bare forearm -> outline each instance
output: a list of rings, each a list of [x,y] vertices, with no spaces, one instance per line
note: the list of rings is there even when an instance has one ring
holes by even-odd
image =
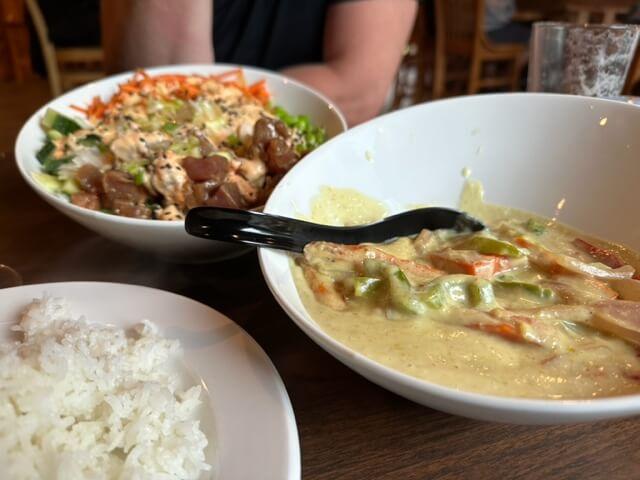
[[[284,73],[313,87],[330,97],[346,115],[348,122],[352,125],[370,119],[380,112],[402,56],[403,51],[410,33],[417,6],[415,0],[368,0],[340,3],[332,6],[328,13],[325,31],[323,64],[297,66],[286,69]]]
[[[184,2],[161,0],[102,0],[102,13],[103,42],[107,69],[113,71],[164,64],[190,63],[209,63],[213,61],[212,33],[212,0],[191,0]]]
[[[346,117],[349,125],[355,125],[371,118],[379,113],[383,105],[386,94],[387,82],[383,80],[376,85],[355,79],[350,75],[344,73],[341,69],[329,64],[314,64],[292,67],[284,70],[283,73],[321,92],[337,105]]]

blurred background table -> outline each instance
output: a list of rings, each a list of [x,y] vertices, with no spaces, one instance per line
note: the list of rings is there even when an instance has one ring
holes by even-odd
[[[39,199],[20,178],[14,163],[12,149],[18,130],[27,117],[48,98],[46,81],[32,78],[10,88],[0,84],[0,262],[16,268],[28,284],[63,281],[102,281],[138,284],[167,290],[198,300],[226,314],[249,332],[265,350],[282,376],[294,408],[301,442],[303,479],[323,480],[479,478],[486,479],[640,479],[640,421],[633,419],[582,425],[547,427],[518,426],[479,422],[442,413],[413,403],[374,385],[345,367],[314,344],[293,324],[271,296],[260,272],[255,252],[225,263],[206,265],[175,265],[103,239],[66,218]]]
[[[525,90],[526,84],[527,42],[519,38],[505,38],[506,45],[497,44],[485,35],[483,13],[489,0],[418,0],[420,7],[413,33],[385,109],[397,109],[428,100],[469,93]],[[39,86],[55,95],[103,75],[99,10],[100,0],[0,0],[0,79],[18,84],[32,78],[46,78],[48,83]],[[640,22],[640,0],[515,0],[516,9],[511,24],[528,29],[534,21],[603,22]],[[637,55],[623,94],[640,93],[640,62]]]
[[[522,91],[526,89],[526,71],[528,43],[521,33],[537,21],[566,21],[576,23],[638,23],[640,19],[639,0],[515,0],[516,9],[511,20],[511,35],[507,34],[498,42],[492,40],[491,35],[484,31],[484,11],[490,0],[421,0],[418,16],[405,58],[397,77],[395,91],[389,106],[394,109],[429,100],[459,95],[503,91]],[[640,62],[636,51],[636,61],[630,70],[624,94],[637,93],[640,86]]]

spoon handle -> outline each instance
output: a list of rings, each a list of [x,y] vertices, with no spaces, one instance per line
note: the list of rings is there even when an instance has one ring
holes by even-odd
[[[307,243],[320,241],[349,244],[386,242],[394,238],[418,234],[422,229],[435,230],[442,228],[452,228],[459,231],[477,231],[485,228],[482,223],[466,214],[447,208],[429,207],[397,214],[376,223],[351,227],[335,227],[257,212],[216,207],[200,207],[189,210],[185,223],[185,227],[188,233],[194,236],[214,240],[287,250],[291,252],[301,252]]]
[[[335,227],[329,227],[295,219],[251,211],[214,207],[200,207],[189,210],[185,222],[185,227],[188,233],[198,237],[222,241],[260,246],[296,252],[301,252],[306,244],[315,240],[338,241],[343,240],[344,234]],[[336,230],[334,236],[332,230]]]
[[[189,210],[185,222],[186,231],[192,235],[203,238],[235,243],[239,243],[297,252],[302,252],[305,245],[314,241],[322,241],[346,244],[371,243],[383,243],[396,237],[415,235],[423,229],[435,230],[443,228],[465,231],[478,231],[485,227],[481,223],[465,214],[451,209],[433,207],[415,210],[395,215],[373,224],[349,227],[340,227],[328,226],[285,217],[252,211],[213,207],[200,207]]]

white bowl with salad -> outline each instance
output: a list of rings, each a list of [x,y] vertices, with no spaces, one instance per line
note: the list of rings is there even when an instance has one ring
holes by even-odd
[[[51,101],[36,112],[24,125],[17,139],[15,151],[18,168],[27,183],[50,204],[76,221],[106,237],[146,251],[184,260],[222,259],[242,252],[238,247],[198,239],[185,234],[183,218],[190,208],[205,205],[244,209],[261,208],[275,186],[293,165],[328,139],[347,129],[344,117],[333,104],[319,93],[295,81],[273,72],[231,65],[181,65],[160,67],[117,75],[85,85]]]

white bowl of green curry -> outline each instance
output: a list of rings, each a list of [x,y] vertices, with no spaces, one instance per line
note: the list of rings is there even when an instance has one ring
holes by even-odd
[[[275,297],[298,326],[328,352],[371,381],[419,403],[451,413],[489,421],[547,424],[595,420],[640,414],[640,241],[640,224],[634,210],[637,200],[640,109],[623,103],[572,96],[515,94],[474,96],[429,103],[387,115],[353,129],[316,150],[293,169],[273,193],[264,211],[285,216],[299,216],[337,224],[362,223],[422,205],[461,207],[482,219],[489,228],[480,233],[427,232],[386,245],[345,246],[322,243],[309,245],[300,257],[265,249],[259,251],[263,273]],[[478,194],[480,183],[487,194],[482,203]]]

